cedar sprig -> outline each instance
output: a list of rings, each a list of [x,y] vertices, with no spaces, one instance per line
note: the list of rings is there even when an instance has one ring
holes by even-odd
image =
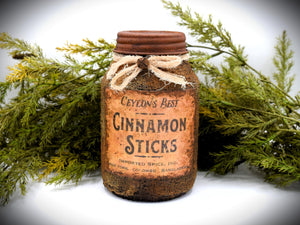
[[[191,62],[194,69],[204,75],[206,79],[201,79],[200,90],[200,131],[199,146],[203,147],[199,151],[199,156],[210,160],[211,164],[204,166],[215,173],[224,174],[230,171],[234,171],[240,163],[245,162],[249,165],[257,168],[264,172],[265,179],[280,186],[287,185],[300,180],[300,116],[299,112],[300,108],[299,95],[292,97],[289,93],[294,77],[289,74],[293,64],[293,53],[290,49],[290,42],[287,37],[286,31],[277,39],[278,43],[275,47],[276,53],[273,61],[277,71],[271,77],[263,74],[247,63],[247,58],[244,53],[244,48],[233,44],[230,33],[225,30],[220,21],[216,26],[210,16],[206,21],[197,13],[192,14],[190,9],[184,10],[179,4],[163,1],[166,8],[170,9],[173,15],[178,16],[181,20],[179,24],[188,28],[191,34],[199,44],[195,45],[187,45],[193,49]],[[210,59],[217,56],[223,56],[223,62],[216,64],[212,63]],[[211,141],[211,135],[224,142],[218,142],[217,148],[212,147],[216,142]]]
[[[0,48],[4,49],[8,49],[10,50],[9,54],[15,59],[23,59],[26,57],[43,57],[43,53],[41,48],[37,45],[33,45],[21,39],[15,38],[11,38],[10,34],[5,33],[1,33],[0,36],[1,41],[0,44]]]
[[[294,75],[287,77],[294,64],[293,58],[294,52],[290,49],[291,45],[291,41],[288,39],[286,30],[285,32],[284,30],[282,36],[277,38],[278,45],[275,46],[276,55],[273,59],[273,63],[278,71],[273,74],[273,78],[276,80],[279,87],[281,89],[288,93],[290,90],[292,86],[293,82],[295,78],[295,75]]]
[[[74,52],[74,45],[67,45],[59,50],[66,52],[64,62],[45,57],[38,45],[31,45],[24,41],[14,38],[4,32],[0,37],[0,47],[8,49],[12,57],[20,61],[14,66],[8,68],[12,71],[7,77],[6,81],[0,83],[1,96],[0,101],[0,161],[1,169],[0,182],[1,190],[0,195],[1,203],[5,204],[16,189],[20,188],[22,194],[26,193],[26,185],[33,179],[45,180],[46,183],[78,182],[83,174],[93,172],[100,168],[100,79],[107,70],[112,58],[112,51],[114,44],[108,43],[101,39],[97,43],[85,40],[83,45],[76,45],[78,51]],[[9,89],[17,88],[20,92],[7,103],[4,101]],[[75,53],[83,56],[81,62],[70,55]]]
[[[198,13],[194,12],[192,16],[191,8],[184,10],[179,3],[175,4],[170,1],[162,0],[164,7],[170,10],[173,15],[180,18],[179,25],[187,27],[191,36],[195,37],[196,41],[201,45],[194,45],[186,43],[189,48],[197,48],[206,49],[214,52],[209,56],[214,57],[224,53],[228,54],[238,59],[242,65],[246,63],[247,59],[243,52],[244,48],[240,46],[235,46],[232,41],[230,33],[224,29],[220,21],[217,25],[213,24],[212,16],[210,15],[208,19],[204,20]],[[204,54],[202,51],[202,54],[206,55],[208,54]]]

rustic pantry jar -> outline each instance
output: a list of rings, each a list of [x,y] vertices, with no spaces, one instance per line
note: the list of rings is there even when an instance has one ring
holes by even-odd
[[[169,31],[123,31],[118,33],[117,44],[114,50],[113,61],[108,71],[101,82],[102,99],[101,104],[101,131],[102,135],[101,154],[101,166],[103,181],[106,188],[115,194],[124,198],[140,201],[159,201],[171,199],[180,196],[191,189],[196,178],[197,166],[198,106],[199,81],[188,62],[188,52],[186,48],[184,33]]]

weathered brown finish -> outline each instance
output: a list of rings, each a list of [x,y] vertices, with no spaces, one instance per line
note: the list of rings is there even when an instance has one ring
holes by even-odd
[[[115,169],[116,167],[109,165],[118,161],[116,160],[109,161],[113,154],[109,151],[116,145],[115,154],[118,158],[123,157],[121,153],[118,157],[117,150],[122,143],[111,143],[110,135],[119,135],[122,129],[125,130],[125,127],[121,128],[120,119],[118,116],[118,124],[113,124],[121,129],[113,134],[106,132],[113,126],[107,120],[114,118],[111,110],[118,109],[118,107],[110,107],[110,103],[116,104],[116,101],[111,101],[110,98],[114,98],[114,92],[110,88],[109,81],[104,77],[101,84],[102,99],[101,102],[101,131],[102,135],[101,150],[101,162],[103,182],[106,188],[117,195],[124,198],[141,201],[159,201],[171,199],[181,195],[185,193],[191,189],[195,180],[197,171],[197,152],[198,144],[197,140],[198,132],[198,98],[199,84],[198,79],[192,70],[188,62],[184,61],[177,67],[166,71],[177,74],[184,75],[187,81],[194,85],[188,85],[184,91],[180,85],[171,84],[166,84],[158,78],[151,72],[147,70],[147,60],[141,61],[140,64],[143,69],[137,77],[122,92],[115,92],[116,100],[128,93],[136,93],[141,96],[149,94],[153,100],[156,95],[161,97],[170,96],[170,99],[178,99],[178,101],[182,101],[180,96],[184,96],[185,92],[189,92],[188,96],[192,96],[195,100],[188,104],[192,107],[191,111],[193,116],[186,121],[192,120],[193,130],[187,130],[185,137],[178,137],[178,142],[188,143],[187,148],[180,151],[186,159],[186,164],[189,169],[183,169],[176,173],[144,173],[134,173],[119,169]],[[138,107],[134,108],[136,113],[143,112],[154,113],[158,113],[157,109],[151,112],[151,106],[141,111]],[[169,132],[164,134],[168,138],[180,134],[175,132],[173,133]],[[128,48],[129,54],[140,54],[135,52],[139,47],[132,49]],[[178,117],[180,113],[176,116],[176,111],[171,110],[174,114],[170,115],[170,119]],[[143,137],[147,137],[151,138],[151,135],[145,134],[139,134]],[[114,142],[123,137],[121,136],[114,138]],[[141,35],[149,34],[149,32],[142,31]],[[150,32],[150,36],[155,39],[155,34]],[[159,37],[163,36],[165,32],[159,32]],[[139,35],[137,31],[133,31],[134,35]],[[132,134],[132,130],[129,130],[127,134]],[[142,42],[137,41],[137,46]],[[128,113],[125,109],[122,113]],[[147,116],[145,120],[152,117]],[[162,48],[160,52],[165,52]],[[177,160],[181,157],[177,155]],[[132,169],[129,165],[127,169]],[[171,33],[166,32],[168,36]],[[145,52],[141,54],[146,56]],[[132,119],[136,119],[131,115]],[[185,53],[183,50],[181,54]],[[169,161],[165,158],[166,162]]]
[[[118,33],[117,42],[116,48],[115,48],[114,52],[124,54],[152,55],[174,55],[183,54],[187,53],[185,41],[185,37],[184,33],[180,32],[168,31],[123,31]]]

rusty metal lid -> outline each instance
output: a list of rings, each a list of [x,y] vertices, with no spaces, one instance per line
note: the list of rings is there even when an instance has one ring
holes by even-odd
[[[117,38],[117,44],[114,52],[122,54],[147,55],[174,55],[185,54],[188,52],[186,48],[185,38],[185,34],[181,32],[169,31],[156,31],[140,30],[135,31],[122,31],[118,33]]]

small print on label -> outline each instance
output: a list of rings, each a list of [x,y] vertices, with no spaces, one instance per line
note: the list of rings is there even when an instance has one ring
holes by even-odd
[[[192,91],[184,90],[173,91],[171,96],[166,92],[159,93],[142,91],[127,90],[123,92],[116,92],[110,89],[106,89],[106,114],[107,144],[108,148],[107,155],[110,171],[117,172],[127,175],[148,177],[171,176],[178,176],[183,175],[191,169],[192,164],[194,137],[195,102]]]

